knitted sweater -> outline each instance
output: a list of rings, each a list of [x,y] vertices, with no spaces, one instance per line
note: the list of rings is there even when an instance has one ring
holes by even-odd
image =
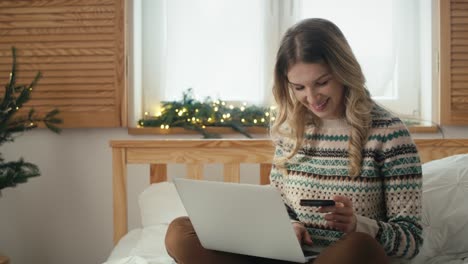
[[[327,227],[322,213],[318,213],[317,208],[299,206],[300,199],[331,199],[335,195],[344,195],[351,199],[357,219],[357,231],[368,233],[379,241],[384,248],[388,256],[411,258],[417,254],[422,243],[421,210],[422,177],[419,155],[407,129],[400,119],[384,111],[373,111],[372,124],[368,138],[363,150],[363,159],[361,175],[353,178],[348,175],[348,156],[350,127],[345,120],[324,120],[321,127],[306,126],[303,145],[296,154],[284,164],[284,168],[274,165],[270,176],[271,184],[279,189],[287,206],[290,217],[303,223],[310,234],[315,245],[328,246],[339,239],[343,233]],[[286,157],[295,143],[289,138],[283,137],[275,140],[276,147],[275,159]]]

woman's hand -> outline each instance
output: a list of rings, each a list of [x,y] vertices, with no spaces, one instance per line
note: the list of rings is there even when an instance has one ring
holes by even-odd
[[[310,245],[310,246],[313,244],[310,235],[307,230],[302,223],[298,222],[293,222],[293,227],[296,234],[297,238],[301,245],[303,244]]]
[[[328,226],[337,230],[341,231],[345,233],[354,232],[356,229],[357,221],[356,217],[354,213],[353,205],[351,200],[345,196],[338,195],[333,197],[333,199],[337,204],[334,206],[321,207],[317,212],[324,213],[329,213],[324,216],[324,218],[327,222]]]

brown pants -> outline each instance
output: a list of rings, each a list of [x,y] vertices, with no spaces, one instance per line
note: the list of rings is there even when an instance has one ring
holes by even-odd
[[[165,243],[168,253],[178,264],[209,264],[213,263],[226,264],[237,264],[241,263],[250,264],[255,264],[259,263],[266,264],[286,264],[291,262],[261,258],[211,250],[206,249],[202,247],[191,223],[189,217],[179,217],[170,224],[166,234]],[[385,253],[383,248],[375,239],[368,235],[363,233],[354,232],[346,235],[336,243],[322,251],[320,255],[313,261],[308,263],[321,264],[348,264],[357,263],[361,264],[372,263],[385,264],[390,262]]]

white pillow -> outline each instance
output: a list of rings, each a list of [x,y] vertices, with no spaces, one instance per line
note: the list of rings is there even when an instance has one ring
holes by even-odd
[[[171,182],[163,182],[154,184],[153,184],[146,188],[139,196],[139,204],[141,216],[142,226],[147,227],[154,225],[164,224],[168,225],[172,220],[180,216],[187,216],[187,214],[173,183]]]
[[[468,154],[461,154],[452,156],[442,159],[429,162],[422,165],[423,179],[423,196],[422,200],[423,206],[422,218],[424,243],[421,249],[421,256],[431,257],[443,255],[459,255],[468,252]]]

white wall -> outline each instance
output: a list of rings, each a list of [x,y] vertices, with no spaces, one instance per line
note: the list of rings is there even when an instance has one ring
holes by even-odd
[[[6,160],[18,160],[21,156],[40,167],[42,175],[16,187],[4,189],[0,198],[0,253],[10,256],[13,264],[45,263],[52,264],[91,264],[104,262],[112,248],[112,194],[111,185],[112,181],[111,150],[109,140],[119,139],[158,138],[154,136],[129,136],[126,129],[68,129],[57,135],[42,129],[37,129],[24,134],[13,142],[3,145],[0,151]],[[143,165],[131,165],[128,170],[129,180],[129,219],[130,227],[139,226],[139,213],[137,207],[137,195],[147,184],[148,167]],[[460,138],[468,138],[468,127],[445,127],[444,131],[445,137]],[[416,137],[440,137],[440,135],[416,135]],[[174,168],[170,174],[180,174],[179,168]],[[139,174],[142,177],[131,177]]]

